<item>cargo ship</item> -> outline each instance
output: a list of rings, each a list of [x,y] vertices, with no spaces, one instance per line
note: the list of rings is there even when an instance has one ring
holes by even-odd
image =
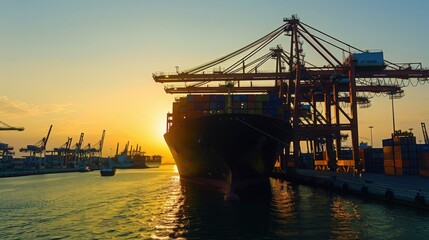
[[[293,135],[291,126],[289,122],[289,112],[282,99],[278,98],[276,94],[244,94],[238,95],[227,94],[223,95],[189,95],[177,99],[173,104],[173,113],[168,115],[167,123],[168,127],[164,137],[176,163],[181,178],[195,182],[215,185],[223,189],[228,196],[234,196],[242,190],[259,183],[266,181],[282,151],[288,148]]]
[[[132,168],[136,169],[149,168],[156,168],[160,166],[162,161],[162,157],[159,155],[152,155],[154,156],[145,155],[145,153],[140,150],[138,151],[125,151],[120,154],[116,154],[116,155],[113,159],[112,165],[116,168],[123,169]]]

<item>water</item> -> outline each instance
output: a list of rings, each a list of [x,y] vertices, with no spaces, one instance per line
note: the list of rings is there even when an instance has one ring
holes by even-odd
[[[118,170],[114,177],[100,177],[99,172],[54,174],[0,179],[0,239],[172,239],[176,238],[189,239],[429,239],[429,213],[410,208],[388,205],[379,202],[367,201],[357,197],[340,195],[321,189],[304,186],[298,186],[279,180],[271,179],[271,193],[263,197],[259,195],[254,201],[226,202],[222,193],[210,188],[181,181],[173,166],[162,166],[158,169]]]

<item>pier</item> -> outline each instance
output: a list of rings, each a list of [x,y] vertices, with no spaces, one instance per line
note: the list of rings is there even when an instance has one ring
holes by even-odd
[[[286,172],[273,172],[271,177],[285,180],[296,183],[319,187],[338,192],[348,194],[352,194],[384,201],[387,202],[421,208],[429,210],[429,189],[428,178],[415,175],[399,176],[394,176],[377,173],[370,173],[354,174],[338,172],[323,171],[319,171],[307,169],[295,169],[294,171]]]
[[[7,171],[0,171],[0,178],[7,177],[15,177],[32,175],[47,174],[59,173],[74,172],[78,172],[81,170],[78,168],[65,168],[51,169],[47,168],[49,169],[35,169],[21,170],[13,171],[15,170]]]

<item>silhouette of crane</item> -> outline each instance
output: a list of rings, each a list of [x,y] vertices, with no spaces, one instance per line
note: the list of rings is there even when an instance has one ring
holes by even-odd
[[[0,130],[4,131],[6,130],[10,130],[23,131],[24,129],[24,127],[15,127],[11,126],[8,124],[2,121],[0,121]],[[2,125],[4,126],[1,126]]]
[[[394,63],[385,59],[382,51],[370,51],[357,48],[302,22],[297,16],[293,14],[292,18],[285,18],[283,25],[250,44],[224,56],[190,69],[174,73],[153,73],[153,79],[157,82],[165,84],[164,92],[172,94],[229,94],[234,93],[257,94],[273,93],[283,98],[285,108],[290,114],[290,122],[294,130],[293,149],[285,149],[284,162],[290,161],[294,167],[299,159],[301,141],[310,141],[313,146],[318,146],[321,141],[326,145],[329,168],[334,172],[337,168],[337,161],[341,145],[341,137],[344,131],[351,135],[354,166],[359,166],[358,105],[365,108],[370,106],[370,100],[375,94],[388,96],[393,100],[404,96],[403,87],[409,86],[412,81],[423,84],[429,82],[429,69],[423,68],[421,63]],[[278,37],[286,38],[285,44],[290,47],[288,51],[279,44],[273,48],[267,45],[276,42]],[[310,56],[306,56],[303,47],[304,43],[309,46]],[[167,130],[172,123],[172,115],[167,115]],[[317,64],[303,59],[318,60]],[[310,108],[303,109],[304,104]],[[341,52],[344,60],[339,57]]]
[[[42,158],[44,161],[44,155],[46,150],[46,146],[51,132],[52,128],[53,125],[50,125],[50,127],[48,131],[47,136],[42,138],[42,139],[33,145],[27,145],[27,148],[22,148],[21,147],[20,152],[29,152],[31,161],[34,161],[37,167],[41,168],[41,162]]]
[[[429,144],[429,139],[425,124],[425,123],[422,122],[421,125],[423,133],[424,140],[425,144]]]

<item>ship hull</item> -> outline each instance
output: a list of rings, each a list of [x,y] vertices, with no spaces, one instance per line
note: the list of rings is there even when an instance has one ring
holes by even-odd
[[[176,163],[180,176],[185,179],[196,182],[215,185],[222,188],[227,192],[237,192],[250,186],[267,181],[277,159],[284,147],[288,148],[292,135],[290,124],[279,119],[259,115],[241,114],[221,114],[202,117],[179,122],[174,124],[164,136]]]

